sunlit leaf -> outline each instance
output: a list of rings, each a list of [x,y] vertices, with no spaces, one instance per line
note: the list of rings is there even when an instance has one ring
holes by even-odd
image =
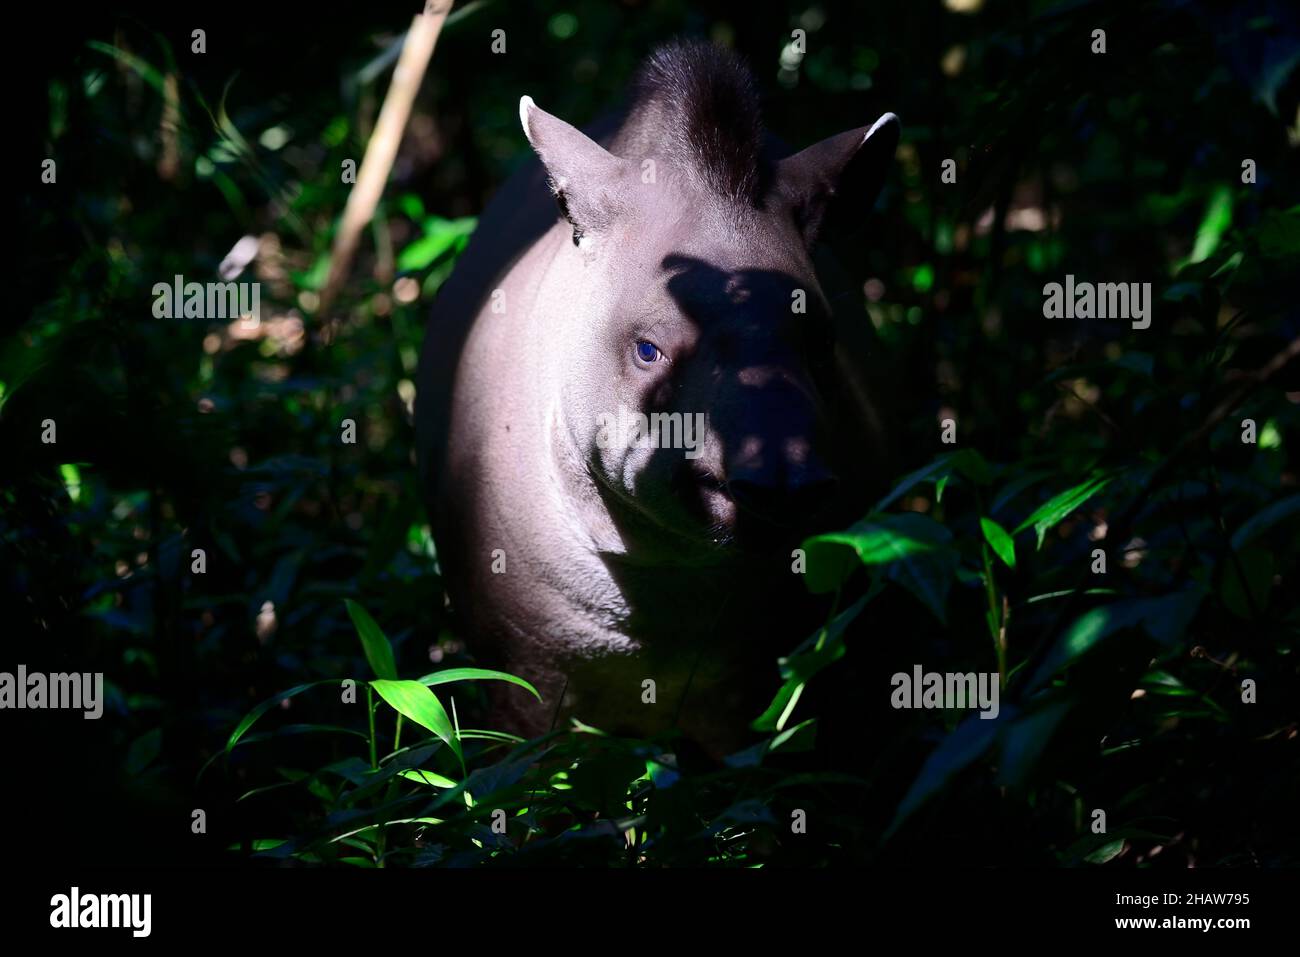
[[[532,694],[540,702],[543,698],[533,685],[522,678],[500,671],[468,667],[443,670],[427,674],[416,680],[423,685],[432,686],[464,680],[498,680],[515,684]]]
[[[1010,568],[1015,568],[1015,555],[1014,540],[996,521],[982,516],[980,520],[981,529],[987,542],[1002,561]]]
[[[1058,494],[1036,510],[1015,529],[1014,535],[1032,526],[1036,530],[1038,548],[1041,548],[1047,532],[1108,485],[1112,479],[1111,475],[1099,474]]]
[[[345,599],[345,604],[361,641],[366,658],[377,678],[392,680],[397,679],[397,671],[391,645],[380,627],[363,607],[350,599]]]
[[[424,221],[424,235],[405,247],[398,257],[397,264],[400,271],[417,271],[425,269],[458,245],[465,242],[476,226],[476,219],[469,217],[452,220],[430,217]]]
[[[417,681],[377,679],[369,682],[382,699],[402,715],[437,735],[460,757],[461,753],[460,743],[450,718],[436,695],[426,686]]]

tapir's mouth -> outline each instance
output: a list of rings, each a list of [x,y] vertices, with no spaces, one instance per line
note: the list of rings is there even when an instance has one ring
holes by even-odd
[[[601,497],[614,515],[621,515],[662,537],[661,546],[678,561],[714,563],[736,546],[731,530],[734,520],[735,505],[727,494],[724,482],[701,471],[693,469],[678,471],[664,499],[685,503],[685,507],[672,521],[639,495],[632,494],[618,483],[610,481],[600,468],[591,468],[589,472]]]
[[[796,515],[748,508],[722,476],[698,463],[692,463],[673,475],[667,499],[659,501],[676,500],[681,510],[674,521],[645,499],[609,481],[599,469],[592,469],[592,476],[608,506],[629,518],[637,516],[636,521],[663,536],[663,544],[676,552],[678,560],[688,563],[701,560],[718,561],[728,554],[761,557],[788,551],[799,544],[806,536],[825,529],[806,514]],[[706,553],[712,553],[713,559],[706,559]]]

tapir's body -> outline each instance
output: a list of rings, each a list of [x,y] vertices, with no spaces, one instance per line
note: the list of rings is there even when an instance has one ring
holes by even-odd
[[[541,158],[509,180],[483,215],[473,240],[435,302],[421,359],[416,415],[421,481],[433,514],[439,556],[453,604],[475,652],[538,686],[543,705],[511,685],[495,699],[498,721],[531,736],[572,715],[606,730],[651,733],[676,725],[716,751],[736,744],[762,695],[773,691],[775,655],[791,648],[818,623],[791,554],[803,533],[858,518],[866,506],[879,437],[855,347],[845,349],[812,269],[808,248],[837,175],[856,162],[879,127],[868,174],[878,178],[896,140],[892,118],[788,158],[761,132],[748,76],[732,59],[705,45],[662,49],[645,69],[627,111],[588,138],[525,100],[520,109],[525,132]],[[613,441],[607,426],[620,412],[673,413],[708,425],[688,449]]]

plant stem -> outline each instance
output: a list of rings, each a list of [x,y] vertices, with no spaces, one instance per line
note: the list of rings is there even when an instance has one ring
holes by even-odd
[[[369,725],[369,738],[370,760],[372,771],[377,771],[378,764],[377,759],[377,748],[374,715],[373,687],[367,685],[367,692],[368,717]]]
[[[1006,651],[1002,633],[1002,624],[1001,611],[993,576],[994,572],[990,555],[990,549],[987,543],[982,543],[981,547],[986,593],[989,604],[989,626],[995,649],[999,676],[1000,688],[1004,689],[1006,682]]]

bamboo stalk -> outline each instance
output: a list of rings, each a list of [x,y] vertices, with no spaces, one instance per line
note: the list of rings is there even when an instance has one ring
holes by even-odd
[[[422,12],[416,15],[407,34],[373,133],[370,138],[332,247],[329,269],[322,293],[319,308],[322,315],[327,312],[347,277],[359,243],[361,232],[371,219],[388,180],[415,97],[419,89],[439,35],[453,4],[453,0],[429,0]]]

